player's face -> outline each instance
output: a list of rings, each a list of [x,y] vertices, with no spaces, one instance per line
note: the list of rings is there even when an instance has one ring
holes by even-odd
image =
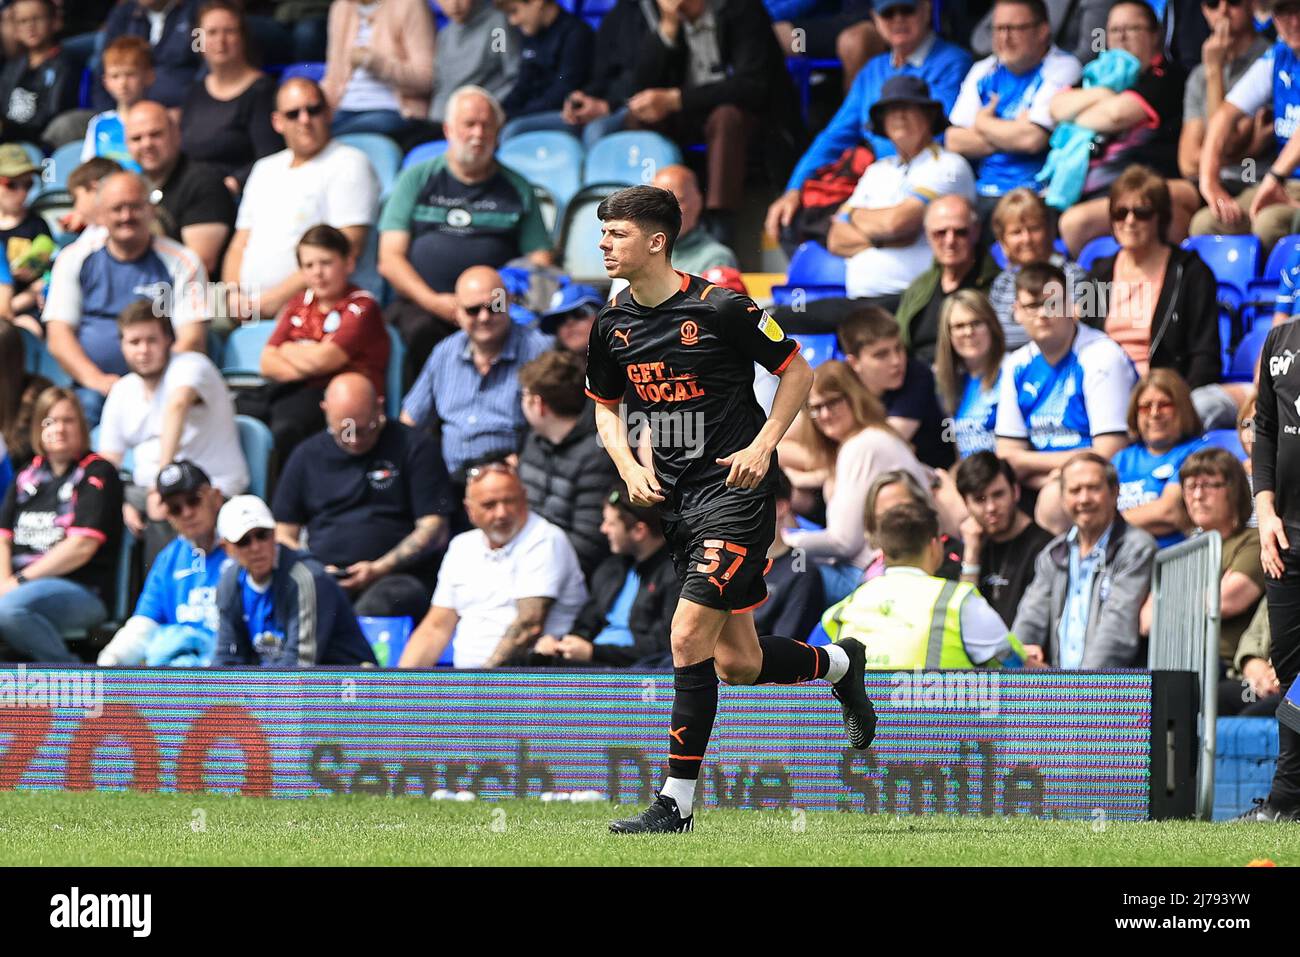
[[[1063,501],[1067,513],[1080,531],[1091,536],[1100,535],[1115,519],[1117,500],[1117,491],[1109,486],[1104,469],[1095,463],[1085,461],[1075,463],[1067,468],[1062,475]]]
[[[466,511],[473,525],[483,531],[493,548],[498,548],[507,544],[518,534],[527,519],[527,503],[524,491],[517,477],[508,473],[493,471],[485,474],[468,485],[465,500]]]
[[[972,367],[981,366],[992,347],[992,334],[984,318],[962,305],[955,305],[949,316],[949,333],[954,350],[960,359]]]
[[[1005,226],[1000,241],[1009,262],[1016,266],[1023,266],[1032,262],[1045,261],[1050,257],[1052,250],[1049,231],[1045,220],[1036,214],[1030,214],[1016,219]]]
[[[906,374],[906,353],[899,337],[879,341],[863,348],[853,358],[853,363],[863,384],[872,395],[879,397],[885,393],[902,387]]]
[[[648,233],[629,220],[608,220],[603,223],[601,231],[602,236],[599,247],[603,255],[604,265],[608,276],[630,280],[639,275],[649,262],[653,250],[662,249],[664,238],[663,233]]]
[[[1017,494],[1004,475],[999,474],[985,489],[964,499],[968,510],[986,534],[994,536],[1002,534],[1011,528],[1017,503]]]
[[[1049,283],[1040,295],[1018,290],[1016,294],[1015,316],[1030,337],[1041,347],[1053,352],[1073,331],[1073,320],[1065,308],[1064,292],[1055,283]]]
[[[1216,474],[1200,474],[1187,479],[1182,485],[1184,503],[1189,517],[1195,526],[1205,529],[1219,529],[1235,525],[1235,518],[1230,497],[1231,487],[1224,476]]]
[[[993,51],[999,62],[1018,74],[1043,59],[1050,43],[1050,25],[1036,20],[1033,11],[1027,6],[1003,3],[994,7],[992,20],[993,40]]]
[[[211,541],[215,531],[216,521],[222,502],[220,491],[206,485],[203,489],[166,496],[163,501],[168,522],[177,534],[194,543]]]
[[[607,538],[611,553],[618,555],[624,555],[631,554],[632,550],[631,530],[624,523],[622,514],[616,507],[606,504],[603,508],[601,531]]]
[[[1153,449],[1162,451],[1172,447],[1179,439],[1179,419],[1177,409],[1171,397],[1161,389],[1148,387],[1139,395],[1136,407],[1138,430],[1144,444]]]
[[[140,322],[127,326],[121,335],[121,347],[124,359],[132,371],[145,378],[149,378],[161,375],[167,364],[170,348],[170,343],[157,322]]]
[[[315,296],[333,299],[337,299],[346,287],[351,270],[351,260],[343,257],[333,250],[312,246],[301,246],[298,251],[299,264],[305,280]]]

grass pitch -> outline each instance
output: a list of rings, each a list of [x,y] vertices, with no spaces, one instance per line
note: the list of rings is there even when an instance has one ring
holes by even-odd
[[[106,865],[592,865],[751,866],[778,865],[990,865],[1241,866],[1263,857],[1281,866],[1300,864],[1300,825],[1207,824],[1192,822],[1111,823],[1042,821],[1033,819],[871,816],[824,812],[701,810],[694,834],[636,837],[608,835],[607,821],[639,809],[596,803],[574,805],[528,801],[462,803],[363,796],[276,800],[214,795],[12,791],[0,793],[0,861],[10,865],[63,866]]]

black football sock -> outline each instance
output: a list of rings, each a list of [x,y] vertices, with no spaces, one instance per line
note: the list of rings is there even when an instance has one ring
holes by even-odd
[[[825,676],[830,666],[829,656],[824,648],[812,646],[792,639],[774,636],[760,636],[758,640],[762,651],[763,658],[759,674],[755,680],[754,684],[795,684],[817,679]]]
[[[715,671],[714,658],[710,658],[688,666],[674,668],[674,697],[669,734],[669,770],[670,777],[697,780],[716,716],[718,697],[718,679]]]

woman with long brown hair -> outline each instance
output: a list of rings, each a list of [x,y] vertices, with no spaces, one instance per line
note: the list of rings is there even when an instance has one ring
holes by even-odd
[[[936,383],[946,413],[952,417],[958,458],[962,459],[979,451],[995,451],[996,439],[994,432],[998,401],[1001,367],[1005,352],[1004,333],[993,308],[983,293],[973,290],[959,290],[946,298],[941,308],[935,360]]]
[[[53,384],[45,377],[26,371],[26,346],[21,332],[16,325],[0,319],[0,438],[3,442],[15,474],[23,469],[30,461],[34,454],[31,442],[32,408],[38,396]]]

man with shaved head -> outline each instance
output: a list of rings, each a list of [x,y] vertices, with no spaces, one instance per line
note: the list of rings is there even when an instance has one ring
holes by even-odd
[[[528,424],[521,409],[518,376],[520,368],[550,347],[548,338],[535,330],[513,323],[509,315],[507,296],[499,272],[486,266],[473,266],[463,272],[455,284],[456,318],[461,329],[436,345],[403,403],[401,421],[418,428],[441,426],[442,449],[447,468],[455,480],[462,483],[465,465],[492,454],[509,455],[518,451]]]
[[[673,265],[683,272],[701,276],[710,269],[718,266],[739,268],[739,262],[731,249],[717,240],[704,228],[698,228],[704,200],[695,173],[683,165],[675,164],[661,168],[650,184],[671,191],[676,197],[682,212],[682,228],[673,248]]]
[[[361,373],[348,372],[331,379],[322,406],[328,427],[296,446],[280,476],[273,502],[277,539],[296,549],[303,529],[307,530],[307,548],[332,573],[349,596],[357,615],[408,616],[418,622],[428,608],[453,506],[447,475],[432,439],[400,423],[387,421],[372,383]]]
[[[447,104],[444,126],[448,147],[445,154],[404,169],[397,179],[380,219],[379,270],[397,294],[386,318],[400,331],[407,348],[407,382],[415,378],[435,344],[455,331],[458,321],[453,287],[461,273],[476,264],[499,268],[511,259],[526,255],[539,266],[552,263],[551,242],[530,184],[522,176],[497,162],[495,155],[504,112],[496,97],[481,87],[469,86],[455,90]]]
[[[123,120],[128,150],[151,188],[150,199],[164,233],[194,251],[210,275],[219,274],[222,252],[234,226],[237,207],[218,170],[205,164],[190,161],[182,151],[180,128],[164,106],[152,101],[140,101],[129,110]]]
[[[354,253],[361,259],[370,226],[377,216],[379,185],[368,158],[358,149],[330,139],[330,108],[319,86],[311,80],[296,78],[285,81],[278,90],[271,126],[285,139],[286,149],[256,161],[243,191],[231,242],[222,267],[232,319],[273,318],[285,304],[307,288],[295,256],[296,244],[309,227],[323,223],[341,230],[350,239]]]
[[[153,215],[147,184],[135,173],[116,173],[100,181],[97,209],[107,232],[69,245],[55,260],[44,315],[50,352],[77,384],[78,396],[92,425],[98,422],[106,395],[120,376],[129,372],[121,349],[117,321],[120,314],[135,301],[150,300],[158,314],[169,318],[174,334],[173,352],[204,351],[207,331],[205,300],[207,273],[197,254],[179,243],[152,233]]]

